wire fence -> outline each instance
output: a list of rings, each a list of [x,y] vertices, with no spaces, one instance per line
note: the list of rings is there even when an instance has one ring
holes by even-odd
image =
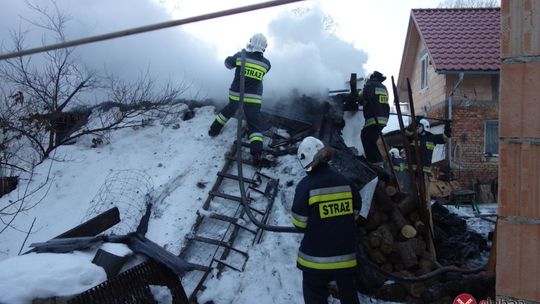
[[[146,210],[146,206],[151,200],[151,195],[154,188],[154,184],[150,176],[145,172],[138,170],[118,170],[112,172],[106,177],[105,181],[93,199],[81,222],[88,220],[115,206],[119,208],[121,221],[108,231],[113,234],[122,235],[135,231],[140,221]]]

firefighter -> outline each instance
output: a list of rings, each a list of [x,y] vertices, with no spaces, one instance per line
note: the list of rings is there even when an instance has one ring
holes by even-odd
[[[329,295],[328,282],[336,281],[341,297],[341,303],[359,303],[356,291],[355,280],[357,266],[356,251],[357,246],[356,227],[356,219],[359,213],[361,202],[360,194],[355,187],[349,180],[329,166],[328,161],[331,155],[332,148],[325,148],[324,144],[318,139],[313,137],[306,137],[299,146],[297,153],[301,166],[308,173],[299,183],[296,188],[292,209],[292,222],[294,226],[304,231],[297,258],[297,266],[303,273],[303,294],[305,303],[326,303]]]
[[[246,47],[245,80],[243,107],[248,126],[250,149],[251,154],[257,159],[261,156],[263,143],[262,124],[260,118],[260,109],[262,101],[263,87],[263,78],[270,69],[271,65],[269,60],[265,58],[263,54],[267,46],[267,38],[262,34],[258,33],[252,36]],[[229,102],[215,118],[208,132],[209,136],[213,137],[218,135],[225,124],[235,113],[239,105],[240,87],[241,52],[237,52],[236,54],[225,59],[225,66],[229,69],[235,69],[235,73],[234,78],[229,90]]]
[[[430,131],[430,123],[426,118],[419,117],[416,131],[418,135],[420,156],[422,161],[423,171],[426,175],[431,175],[431,166],[433,150],[437,144],[445,144],[451,136],[451,127],[449,122],[445,123],[444,134],[432,134]],[[407,137],[409,141],[409,154],[413,165],[413,169],[416,170],[417,161],[414,146],[415,144],[414,139],[414,133],[412,129],[412,123],[405,131]]]
[[[387,125],[390,111],[388,93],[387,88],[381,83],[387,78],[378,71],[374,71],[371,75],[366,78],[366,82],[362,91],[361,99],[363,100],[363,114],[365,119],[365,123],[361,133],[361,139],[365,154],[367,160],[371,163],[378,166],[383,167],[383,161],[380,150],[381,142],[379,138],[383,128]]]

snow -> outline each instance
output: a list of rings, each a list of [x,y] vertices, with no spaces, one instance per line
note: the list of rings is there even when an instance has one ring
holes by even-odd
[[[224,164],[224,154],[235,141],[236,119],[230,120],[218,137],[210,138],[206,133],[215,116],[213,106],[195,109],[195,117],[184,122],[178,117],[171,123],[155,122],[145,127],[120,129],[107,134],[105,144],[91,149],[91,137],[83,138],[73,145],[59,147],[52,160],[47,160],[38,166],[33,179],[23,178],[17,190],[0,198],[0,206],[23,195],[23,189],[34,189],[45,182],[50,170],[50,184],[33,194],[32,200],[41,200],[35,207],[19,215],[11,228],[0,234],[0,303],[30,303],[32,298],[79,293],[107,279],[104,270],[90,262],[96,249],[68,254],[30,254],[17,256],[32,221],[36,217],[36,222],[25,244],[24,252],[31,243],[44,242],[79,224],[97,210],[96,203],[101,199],[108,203],[106,210],[117,202],[128,201],[134,209],[144,212],[146,191],[150,189],[153,207],[146,237],[176,255],[184,245],[184,237],[190,233],[198,213],[204,213],[202,206],[218,172]],[[249,258],[243,272],[225,271],[219,276],[210,276],[206,283],[207,288],[197,296],[200,302],[248,304],[257,299],[257,303],[303,303],[301,273],[296,267],[295,261],[301,235],[295,234],[265,232],[261,243],[249,248]],[[294,155],[279,157],[275,168],[266,169],[262,172],[279,180],[279,190],[268,222],[273,225],[290,226],[290,211],[295,186],[304,175]],[[131,254],[130,250],[118,244],[104,244],[101,248],[120,256]],[[151,290],[160,303],[169,303],[170,293],[155,285]],[[386,303],[359,294],[362,303]],[[131,225],[115,232],[121,234],[135,231]],[[353,140],[355,131],[347,129],[348,138]],[[126,191],[138,193],[133,199]],[[101,194],[115,192],[110,197]],[[121,182],[122,187],[111,189]],[[139,213],[130,217],[139,219]]]
[[[63,254],[43,253],[39,254],[33,253],[7,259],[0,262],[0,303],[8,303],[12,304],[25,303],[29,303],[35,298],[45,298],[55,296],[71,295],[80,293],[98,284],[106,279],[106,274],[103,268],[91,263],[87,255],[81,252],[75,252],[71,254]]]
[[[101,249],[105,251],[115,255],[119,257],[123,257],[131,255],[133,253],[129,247],[124,244],[116,243],[104,243],[101,247]]]

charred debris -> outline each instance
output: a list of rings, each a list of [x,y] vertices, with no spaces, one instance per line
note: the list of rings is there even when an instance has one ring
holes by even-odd
[[[358,226],[358,256],[359,262],[358,291],[385,300],[412,303],[447,303],[460,293],[469,293],[476,298],[486,298],[494,294],[494,272],[488,271],[479,258],[491,250],[485,237],[468,229],[465,220],[452,213],[441,203],[437,202],[432,205],[433,239],[425,239],[426,224],[421,220],[417,206],[417,201],[413,196],[399,191],[393,186],[384,182],[384,173],[373,167],[361,156],[355,155],[355,150],[347,147],[341,135],[344,124],[340,95],[329,101],[322,101],[306,96],[301,96],[290,102],[286,113],[265,109],[260,113],[268,126],[286,130],[290,136],[284,137],[275,132],[268,132],[271,141],[265,151],[271,158],[296,153],[296,147],[303,138],[310,135],[315,136],[334,148],[336,152],[330,164],[353,181],[360,190],[371,184],[372,190],[362,200],[367,209]],[[178,303],[192,303],[178,278],[186,272],[206,270],[189,262],[187,258],[175,256],[144,237],[151,206],[136,232],[123,236],[108,237],[100,234],[120,221],[118,210],[110,210],[50,241],[31,245],[38,252],[64,252],[88,247],[96,243],[108,241],[125,243],[134,251],[147,256],[150,260],[134,268],[120,273],[117,264],[114,272],[107,271],[109,280],[74,298],[71,303],[83,303],[82,299],[115,299],[123,293],[144,301],[148,295],[148,286],[152,284],[164,285],[173,290]],[[95,262],[106,269],[108,262],[96,257]],[[234,251],[234,239],[226,244]],[[434,250],[429,248],[429,242],[433,242]],[[333,294],[339,297],[339,292],[333,289]]]

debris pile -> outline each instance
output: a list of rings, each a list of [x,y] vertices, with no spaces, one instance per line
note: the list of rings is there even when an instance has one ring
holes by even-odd
[[[358,288],[360,292],[372,295],[383,300],[412,303],[447,303],[460,293],[467,292],[478,298],[486,298],[494,289],[494,275],[484,273],[482,268],[471,264],[471,260],[479,257],[482,252],[489,250],[487,240],[479,234],[467,230],[466,222],[436,202],[432,207],[433,237],[427,240],[429,223],[422,222],[417,200],[413,195],[400,192],[394,187],[380,180],[375,190],[367,218],[361,220],[358,230],[361,248],[371,265],[361,265]],[[335,121],[336,114],[329,110],[319,124],[319,137],[337,149],[331,164],[358,184],[364,184],[375,176],[381,177],[381,173],[373,168],[361,157],[354,156],[352,151],[344,144],[340,134],[340,124]],[[362,197],[364,205],[369,198]],[[434,247],[429,248],[432,241]]]

